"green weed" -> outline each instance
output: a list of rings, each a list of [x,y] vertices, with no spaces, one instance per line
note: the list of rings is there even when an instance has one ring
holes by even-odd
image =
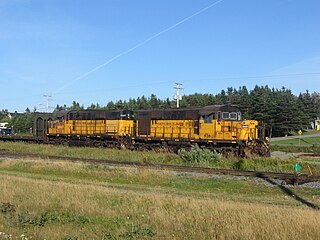
[[[178,155],[179,153],[180,158],[186,163],[197,165],[210,165],[210,164],[218,162],[221,158],[221,155],[217,153],[207,149],[202,149],[195,145],[194,147],[193,145],[190,151],[183,149],[179,150]]]
[[[1,213],[6,214],[5,216],[7,221],[8,225],[13,226],[23,227],[30,226],[44,226],[48,224],[58,224],[75,223],[79,225],[90,223],[91,221],[87,216],[81,215],[76,216],[73,214],[67,212],[63,213],[55,212],[45,212],[38,214],[31,213],[28,211],[23,211],[17,212],[13,204],[7,203],[3,203],[1,206]]]
[[[146,225],[142,225],[138,224],[139,225],[131,224],[127,224],[126,228],[127,228],[119,237],[127,239],[139,239],[144,238],[146,239],[151,238],[156,235],[156,234],[155,230],[151,227]]]

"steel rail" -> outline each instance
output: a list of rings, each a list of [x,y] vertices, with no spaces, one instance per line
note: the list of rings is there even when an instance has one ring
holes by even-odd
[[[178,165],[164,164],[157,164],[142,162],[121,161],[111,160],[106,160],[88,159],[72,157],[55,156],[51,156],[36,154],[24,154],[12,153],[0,152],[0,156],[11,158],[27,158],[25,157],[46,159],[54,161],[59,160],[74,162],[78,162],[101,165],[129,166],[134,167],[147,168],[165,170],[179,172],[194,173],[198,173],[222,175],[238,176],[251,177],[255,177],[265,179],[276,179],[284,181],[288,184],[300,184],[308,182],[313,182],[320,181],[320,176],[310,176],[303,174],[296,175],[292,173],[267,172],[261,171],[244,170],[240,170],[217,168],[203,167],[189,166]]]

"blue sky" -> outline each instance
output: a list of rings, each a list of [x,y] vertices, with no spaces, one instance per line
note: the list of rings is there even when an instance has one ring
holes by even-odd
[[[44,94],[52,95],[51,106],[70,104],[75,100],[86,106],[96,102],[104,106],[108,101],[133,98],[144,95],[149,96],[153,93],[162,98],[172,98],[174,94],[174,82],[182,82],[184,89],[182,94],[203,93],[217,93],[230,86],[237,88],[244,85],[251,89],[256,85],[266,85],[277,88],[284,86],[292,90],[295,95],[306,90],[319,92],[320,80],[320,1],[315,0],[179,0],[11,0],[0,0],[0,80],[1,84],[0,109],[23,111],[28,107],[42,110],[45,103]]]

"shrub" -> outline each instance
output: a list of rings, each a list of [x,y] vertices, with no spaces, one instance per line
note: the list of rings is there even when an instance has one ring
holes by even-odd
[[[214,151],[212,151],[208,149],[202,149],[195,145],[196,146],[192,146],[191,150],[180,149],[178,153],[181,158],[184,162],[199,165],[205,165],[219,161],[221,159],[221,155]]]

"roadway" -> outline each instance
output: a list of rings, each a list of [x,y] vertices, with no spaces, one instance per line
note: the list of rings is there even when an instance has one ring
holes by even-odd
[[[281,137],[275,137],[270,139],[271,142],[276,141],[286,140],[293,139],[301,138],[305,138],[320,137],[320,133],[316,133],[318,134],[302,135],[304,134],[300,135],[293,136]]]

